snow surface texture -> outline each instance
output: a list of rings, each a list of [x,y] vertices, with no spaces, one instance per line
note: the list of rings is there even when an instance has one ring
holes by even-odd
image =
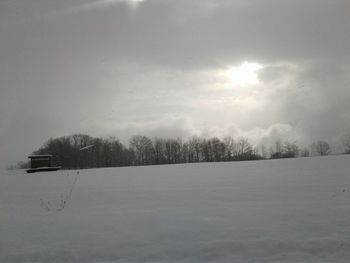
[[[218,163],[81,170],[79,174],[75,171],[63,171],[29,174],[22,171],[2,171],[0,178],[0,262],[233,262],[350,262],[350,156],[331,156],[331,157],[232,163]]]

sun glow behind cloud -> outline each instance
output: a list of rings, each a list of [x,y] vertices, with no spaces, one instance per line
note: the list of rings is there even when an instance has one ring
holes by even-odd
[[[260,64],[256,63],[246,62],[244,62],[238,66],[232,67],[225,71],[224,75],[228,80],[231,86],[248,86],[255,85],[259,84],[258,71],[262,69],[263,68]]]

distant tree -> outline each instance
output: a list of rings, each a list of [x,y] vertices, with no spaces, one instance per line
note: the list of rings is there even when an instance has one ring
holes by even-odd
[[[202,139],[200,143],[201,147],[201,152],[203,157],[203,161],[205,162],[209,162],[213,161],[212,158],[212,151],[210,141],[206,139]]]
[[[262,159],[267,159],[269,154],[268,155],[268,151],[265,145],[263,143],[260,147],[261,155]]]
[[[155,164],[162,164],[166,163],[165,148],[165,140],[160,138],[154,138],[153,142],[154,148],[154,152]]]
[[[272,159],[276,159],[283,158],[282,145],[282,141],[280,140],[276,140],[275,145],[275,149],[273,150],[272,148],[270,151],[270,158]]]
[[[164,144],[165,148],[165,157],[167,161],[166,163],[169,164],[173,163],[172,156],[173,149],[172,148],[172,140],[170,139],[166,139]]]
[[[181,163],[188,163],[190,158],[190,155],[189,146],[188,142],[184,142],[182,145],[181,150]]]
[[[308,157],[312,154],[310,154],[310,150],[307,148],[303,148],[300,152],[300,157]]]
[[[321,156],[329,155],[331,152],[331,148],[329,144],[325,141],[320,140],[318,141],[313,143],[311,147],[314,153]]]
[[[109,152],[110,166],[114,167],[121,166],[128,166],[130,163],[130,153],[128,149],[115,137],[111,136],[113,137],[109,137],[109,139],[105,142],[108,144]]]
[[[225,160],[226,146],[224,142],[219,139],[215,137],[213,138],[212,138],[211,142],[214,154],[214,158],[216,162],[220,162]]]
[[[188,151],[187,156],[189,164],[190,163],[195,162],[195,156],[196,154],[194,144],[192,142],[192,138],[191,140],[187,142]]]
[[[253,155],[253,148],[248,139],[246,138],[240,138],[237,142],[237,150],[235,158],[235,160],[251,160]]]
[[[296,142],[293,143],[286,141],[283,144],[282,153],[282,157],[285,158],[294,158],[299,156],[299,151],[300,151],[298,146],[297,146]]]
[[[232,161],[234,156],[237,154],[237,145],[234,139],[230,136],[223,138],[223,142],[225,149],[225,160],[228,161]]]
[[[172,156],[173,163],[181,163],[182,161],[182,146],[183,144],[181,139],[179,138],[175,139],[174,138],[171,142]]]
[[[135,160],[137,165],[148,165],[153,164],[154,150],[152,142],[148,137],[139,135],[138,135],[131,137],[130,143],[130,147],[135,154]]]
[[[282,153],[282,149],[283,145],[282,147],[282,142],[280,139],[275,142],[275,146],[276,152],[281,153]]]
[[[202,158],[201,143],[202,139],[198,137],[192,137],[189,141],[189,150],[191,157],[191,161],[194,162],[200,162]]]
[[[101,138],[95,138],[92,140],[92,144],[95,146],[91,149],[91,151],[88,157],[88,167],[107,167],[108,165],[108,160],[106,159],[107,153],[107,148],[105,144],[105,141]]]
[[[342,139],[343,146],[345,147],[345,152],[343,153],[350,154],[350,134],[346,134],[348,135],[345,135]]]
[[[275,150],[272,149],[271,152],[270,157],[271,159],[288,158],[293,158],[298,157],[300,152],[299,148],[295,142],[292,143],[288,141],[282,142],[281,140],[277,140],[275,143]]]
[[[125,147],[116,137],[98,138],[83,134],[74,134],[74,135],[55,138],[51,138],[32,154],[53,154],[52,164],[61,166],[65,169],[79,168],[108,167],[139,165],[184,163],[189,162],[211,162],[232,161],[255,160],[270,158],[291,158],[299,156],[305,157],[310,155],[310,150],[306,148],[300,150],[296,142],[292,142],[277,140],[274,146],[270,148],[270,157],[264,144],[258,147],[251,144],[247,138],[241,138],[237,140],[229,136],[222,139],[216,137],[208,138],[193,137],[187,141],[183,141],[179,138],[175,139],[159,138],[150,139],[146,136],[138,135],[131,137],[129,147]],[[314,154],[323,155],[330,154],[331,149],[328,143],[324,141],[319,141],[312,144],[311,150]],[[345,148],[346,153],[350,153],[350,134],[343,138],[342,142]],[[15,166],[28,167],[28,162]]]

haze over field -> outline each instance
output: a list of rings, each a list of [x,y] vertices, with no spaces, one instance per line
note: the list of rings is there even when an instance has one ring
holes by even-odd
[[[193,135],[248,137],[254,142],[272,143],[277,137],[307,145],[313,140],[326,140],[333,144],[343,135],[350,132],[350,96],[349,77],[350,67],[349,0],[296,0],[290,1],[268,0],[86,0],[29,0],[1,0],[0,8],[0,166],[12,164],[23,159],[50,137],[84,133],[94,136],[118,136],[124,143],[135,133],[149,136],[178,137],[187,138]]]
[[[74,170],[28,175],[22,170],[1,172],[0,177],[0,261],[9,263],[28,262],[158,262],[270,262],[345,263],[350,257],[350,192],[349,155],[249,162],[192,164],[82,170],[77,174]]]

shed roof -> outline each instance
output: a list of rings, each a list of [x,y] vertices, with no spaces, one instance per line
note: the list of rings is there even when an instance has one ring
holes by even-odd
[[[40,155],[29,155],[28,158],[32,159],[39,158],[52,157],[52,155],[50,154],[44,154]]]

